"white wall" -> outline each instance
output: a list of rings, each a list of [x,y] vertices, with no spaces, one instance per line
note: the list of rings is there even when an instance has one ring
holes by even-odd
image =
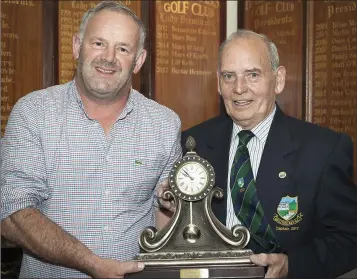
[[[226,21],[227,19],[226,26],[226,37],[227,37],[232,33],[237,30],[237,24],[238,6],[238,1],[227,1],[227,5],[226,6],[227,10],[227,14]]]

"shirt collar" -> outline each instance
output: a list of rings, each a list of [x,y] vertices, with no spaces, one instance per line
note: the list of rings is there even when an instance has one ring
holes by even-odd
[[[135,97],[133,93],[134,90],[131,86],[128,100],[122,112],[118,118],[119,119],[123,119],[133,110],[135,102]],[[75,80],[72,80],[72,84],[70,86],[70,93],[74,98],[74,99],[79,106],[84,112],[87,116],[88,118],[88,116],[83,105],[83,103],[80,94],[79,94]]]
[[[118,119],[123,119],[134,109],[135,101],[135,95],[134,90],[131,86],[129,96],[126,104],[123,110]]]
[[[251,130],[254,134],[257,139],[262,143],[265,143],[276,111],[276,106],[275,104],[273,111],[261,122],[252,129]],[[244,129],[239,126],[233,122],[233,130],[232,132],[233,138],[237,137],[239,132]]]
[[[77,87],[75,80],[76,79],[73,79],[70,86],[70,93],[73,97],[76,102],[80,107],[82,110],[83,108],[83,104],[79,93]]]

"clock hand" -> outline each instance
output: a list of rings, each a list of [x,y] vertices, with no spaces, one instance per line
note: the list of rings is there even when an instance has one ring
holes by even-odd
[[[192,181],[194,179],[187,171],[183,169],[182,171],[187,175],[185,176],[188,176]]]

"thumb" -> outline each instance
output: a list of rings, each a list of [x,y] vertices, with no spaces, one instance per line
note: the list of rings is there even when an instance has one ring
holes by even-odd
[[[124,274],[129,273],[133,273],[138,272],[143,270],[145,266],[144,263],[140,262],[124,262],[126,263],[122,263],[122,273]]]
[[[161,184],[162,184],[163,188],[169,188],[169,183],[168,179],[164,179]]]
[[[159,198],[162,198],[163,192],[168,188],[165,183],[165,181],[164,181],[160,183],[157,188],[156,193]]]
[[[158,198],[162,198],[163,191],[164,191],[161,185],[159,185],[156,191],[156,194]]]
[[[267,254],[260,253],[262,254],[254,254],[250,256],[250,258],[251,262],[259,266],[266,266],[268,265],[267,258]]]

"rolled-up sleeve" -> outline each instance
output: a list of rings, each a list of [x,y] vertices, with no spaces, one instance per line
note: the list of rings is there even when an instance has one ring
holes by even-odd
[[[40,116],[35,104],[26,99],[26,97],[16,103],[9,117],[4,137],[1,140],[1,166],[0,170],[1,200],[1,220],[22,209],[30,207],[37,207],[42,201],[48,197],[48,188],[46,182],[46,172],[44,155],[41,143],[40,122]]]

